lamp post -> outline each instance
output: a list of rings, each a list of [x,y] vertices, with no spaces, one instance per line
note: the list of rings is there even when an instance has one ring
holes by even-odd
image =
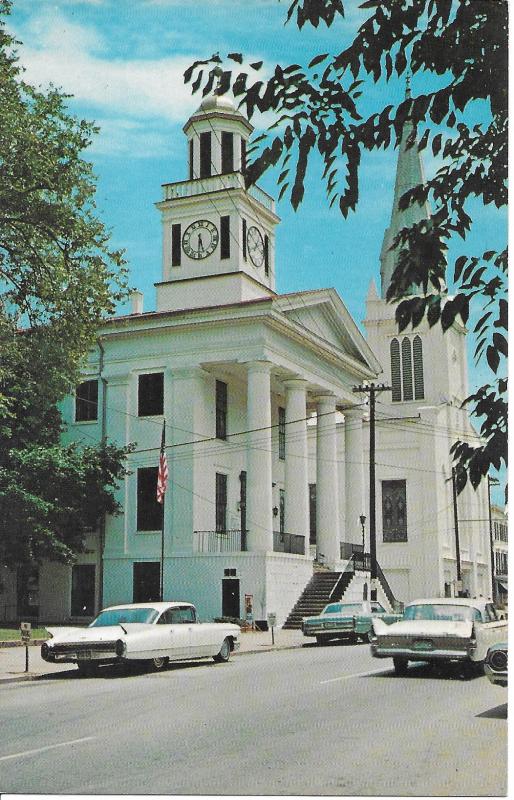
[[[359,518],[362,530],[362,545],[363,559],[364,561],[365,545],[365,530],[366,516],[362,513]]]

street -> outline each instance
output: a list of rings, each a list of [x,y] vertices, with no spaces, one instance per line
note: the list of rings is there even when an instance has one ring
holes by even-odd
[[[440,672],[412,665],[406,678],[394,677],[391,662],[372,659],[367,645],[333,645],[236,656],[229,663],[191,662],[155,674],[142,671],[84,679],[73,673],[36,681],[2,686],[0,761],[0,791],[8,793],[124,794],[129,793],[248,795],[501,795],[507,792],[507,691],[491,685],[483,676],[463,681],[456,672]]]

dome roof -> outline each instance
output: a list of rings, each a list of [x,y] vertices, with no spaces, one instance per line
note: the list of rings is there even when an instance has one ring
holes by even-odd
[[[195,115],[202,113],[214,112],[235,114],[239,113],[236,108],[232,100],[226,95],[211,94],[206,96],[202,101],[198,109],[195,113]]]

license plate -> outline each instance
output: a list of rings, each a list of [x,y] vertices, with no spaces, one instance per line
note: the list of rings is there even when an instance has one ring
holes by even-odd
[[[433,649],[433,644],[432,640],[418,640],[413,643],[413,648],[417,650],[429,650]]]
[[[91,660],[92,656],[92,651],[87,650],[79,653],[77,655],[78,660]]]

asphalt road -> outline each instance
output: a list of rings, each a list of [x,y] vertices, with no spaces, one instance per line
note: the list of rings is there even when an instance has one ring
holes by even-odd
[[[193,662],[153,674],[142,672],[94,678],[66,677],[3,686],[0,710],[0,791],[8,793],[93,794],[367,795],[494,796],[506,794],[507,736],[506,690],[491,685],[484,676],[463,681],[457,673],[440,673],[413,666],[405,678],[394,677],[389,661],[372,660],[367,646],[334,645],[236,656],[229,663]]]

